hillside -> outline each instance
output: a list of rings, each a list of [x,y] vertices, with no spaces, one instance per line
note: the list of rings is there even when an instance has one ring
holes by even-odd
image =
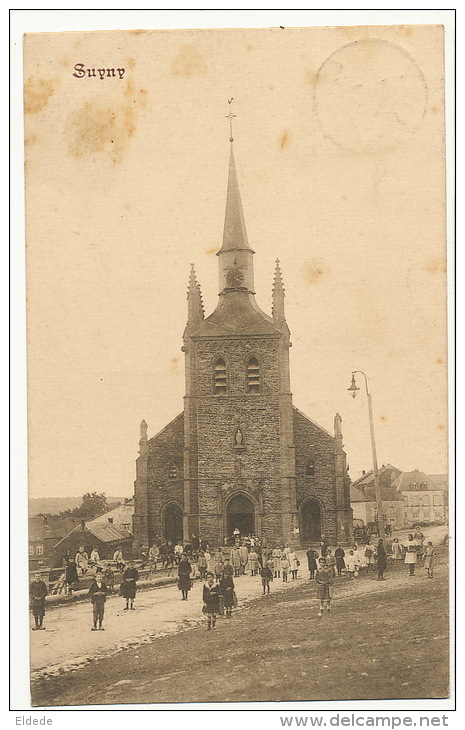
[[[66,510],[76,508],[80,506],[82,501],[82,496],[78,496],[74,497],[58,497],[32,498],[28,500],[29,516],[32,517],[41,514],[49,514],[54,515]],[[123,497],[107,496],[107,504],[124,503],[126,498]]]

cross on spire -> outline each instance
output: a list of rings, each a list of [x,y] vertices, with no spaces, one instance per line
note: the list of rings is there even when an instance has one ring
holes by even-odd
[[[229,114],[225,117],[229,119],[230,137],[230,141],[232,144],[233,140],[232,120],[236,117],[236,115],[232,113],[231,102],[232,104],[233,98],[229,99],[228,100],[228,104],[230,105],[229,110]]]

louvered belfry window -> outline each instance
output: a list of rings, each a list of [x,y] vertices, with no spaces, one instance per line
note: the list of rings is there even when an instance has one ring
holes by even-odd
[[[248,361],[247,368],[247,388],[248,392],[260,392],[260,374],[259,363],[255,357],[251,357]]]
[[[225,360],[222,358],[218,358],[215,362],[214,366],[213,379],[214,393],[217,394],[226,393],[227,389],[227,372]]]

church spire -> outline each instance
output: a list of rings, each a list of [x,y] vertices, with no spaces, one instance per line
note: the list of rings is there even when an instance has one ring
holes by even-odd
[[[219,258],[219,283],[220,294],[241,293],[254,294],[253,267],[252,257],[254,252],[249,245],[243,212],[234,156],[233,144],[232,121],[235,116],[231,110],[232,97],[228,102],[230,107],[228,116],[230,128],[230,152],[226,206],[222,245],[217,254]]]
[[[277,323],[285,322],[284,305],[284,299],[285,293],[279,259],[277,259],[276,262],[275,274],[273,283],[272,298],[272,312],[273,320]]]
[[[204,319],[204,310],[200,286],[197,280],[194,266],[192,263],[191,266],[187,297],[188,303],[188,323],[193,324],[197,323]]]
[[[225,251],[240,250],[246,250],[251,251],[248,241],[240,194],[234,157],[233,142],[231,142],[226,207],[222,246],[218,255]]]

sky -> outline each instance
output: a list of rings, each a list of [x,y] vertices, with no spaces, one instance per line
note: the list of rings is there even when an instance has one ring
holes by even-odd
[[[365,371],[372,395],[378,462],[433,474],[447,472],[447,348],[442,35],[439,26],[378,27],[44,34],[27,37],[25,45],[25,88],[29,485],[30,497],[79,495],[91,490],[124,497],[132,495],[141,419],[147,420],[150,438],[182,411],[184,390],[182,337],[187,311],[186,293],[190,264],[195,264],[207,315],[215,308],[218,294],[217,251],[221,244],[229,157],[228,99],[233,98],[235,155],[249,242],[254,250],[256,301],[269,314],[275,258],[280,258],[286,292],[286,316],[292,334],[291,381],[294,405],[331,432],[335,413],[340,413],[351,478],[372,466],[366,395],[362,389],[354,400],[347,391],[353,370]],[[74,78],[75,63],[91,68],[125,68],[124,78]]]

